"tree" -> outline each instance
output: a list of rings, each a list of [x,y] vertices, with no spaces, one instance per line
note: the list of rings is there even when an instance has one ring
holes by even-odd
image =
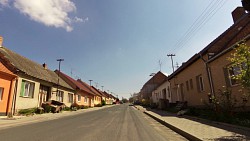
[[[245,44],[246,43],[242,43],[238,45],[235,50],[235,53],[233,53],[231,58],[230,59],[231,63],[232,61],[232,67],[238,67],[239,72],[231,78],[238,80],[241,83],[243,87],[249,89],[250,91],[250,47]]]

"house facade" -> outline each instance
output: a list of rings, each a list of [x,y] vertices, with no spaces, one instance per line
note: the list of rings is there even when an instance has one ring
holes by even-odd
[[[152,76],[143,86],[141,89],[140,94],[140,99],[151,100],[152,98],[152,93],[158,86],[159,85],[161,84],[166,80],[167,76],[160,71],[156,73],[154,73],[151,75],[149,76]]]
[[[13,107],[14,111],[17,111],[21,109],[40,107],[43,102],[51,100],[56,100],[62,102],[66,104],[66,106],[70,106],[70,103],[68,99],[68,93],[73,94],[75,90],[71,87],[54,72],[48,69],[46,64],[41,65],[26,58],[4,47],[0,47],[0,53],[1,61],[5,63],[9,68],[13,68],[12,71],[17,77],[17,84],[15,87],[16,92],[14,94],[13,98],[14,102]]]
[[[180,101],[187,101],[189,106],[204,106],[205,103],[211,102],[211,96],[216,96],[216,89],[220,88],[226,84],[225,78],[227,79],[228,75],[225,75],[224,71],[226,66],[230,63],[227,59],[232,52],[221,56],[222,52],[224,52],[234,45],[246,38],[250,32],[249,26],[250,21],[249,14],[241,7],[237,7],[232,13],[234,24],[207,46],[202,50],[198,53],[193,56],[173,73],[169,77],[171,85],[172,99],[177,102]],[[219,55],[221,57],[215,57]]]
[[[13,96],[15,90],[15,86],[17,81],[16,78],[17,76],[8,69],[5,65],[0,62],[0,116],[5,116],[11,113]]]
[[[167,80],[165,81],[155,89],[152,93],[152,97],[153,103],[157,103],[155,104],[159,105],[159,101],[162,100],[166,100],[170,103],[172,102],[172,98],[170,88],[170,82]]]

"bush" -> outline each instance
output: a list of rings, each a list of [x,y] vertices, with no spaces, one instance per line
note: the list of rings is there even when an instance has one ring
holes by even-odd
[[[94,106],[96,107],[102,107],[102,104],[98,104],[96,105]]]
[[[102,106],[105,106],[106,105],[106,101],[104,100],[102,100]]]
[[[70,111],[73,110],[69,107],[66,107],[62,110],[66,111]]]
[[[37,108],[31,108],[27,109],[23,109],[19,110],[19,112],[18,113],[22,115],[27,115],[25,116],[29,115],[33,115],[37,110]]]
[[[52,109],[52,108],[49,104],[45,104],[44,106],[43,104],[44,112],[45,113],[50,113]]]
[[[76,104],[78,103],[73,103],[70,107],[71,110],[75,111],[81,109],[80,105]]]

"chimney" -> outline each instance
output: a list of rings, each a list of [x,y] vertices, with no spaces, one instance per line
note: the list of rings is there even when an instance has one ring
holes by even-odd
[[[44,67],[42,68],[47,69],[47,64],[45,63],[41,65]]]
[[[245,13],[246,15],[245,9],[242,7],[237,7],[232,13],[232,15],[234,23],[236,23]]]
[[[3,41],[3,37],[1,35],[0,37],[0,47],[2,47]]]

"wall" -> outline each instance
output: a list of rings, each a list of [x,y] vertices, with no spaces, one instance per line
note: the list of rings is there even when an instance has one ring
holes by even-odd
[[[153,103],[158,103],[159,101],[159,99],[168,99],[170,103],[171,101],[172,103],[172,99],[170,89],[170,83],[169,81],[165,81],[165,82],[158,87],[157,87],[155,91],[152,92],[152,97]],[[164,96],[163,90],[165,89],[166,91],[166,95]],[[169,87],[169,91],[168,93],[168,89]]]
[[[189,106],[199,106],[204,105],[203,101],[209,102],[208,101],[208,93],[210,93],[210,88],[208,79],[204,62],[200,59],[199,59],[187,67],[170,80],[171,85],[171,89],[172,97],[173,102],[180,101],[187,101]],[[204,86],[204,91],[198,91],[198,84],[196,79],[200,74],[203,78]],[[193,84],[193,85],[192,89],[190,85],[190,80],[192,80]],[[186,85],[187,80],[188,82],[189,90],[187,87],[187,83]],[[183,100],[182,98],[181,91],[183,92]],[[181,90],[181,85],[184,88]],[[207,56],[203,56],[204,58]]]
[[[16,98],[16,104],[15,108],[17,111],[21,109],[24,109],[37,107],[38,103],[38,95],[39,91],[40,83],[31,78],[26,77],[22,76],[19,76],[18,79],[17,89]],[[21,92],[21,88],[22,80],[24,80],[35,83],[34,91],[34,95],[33,98],[24,97],[20,96]]]
[[[215,94],[216,97],[220,96],[219,91],[220,90],[225,90],[227,86],[232,92],[232,95],[235,96],[238,101],[238,104],[241,104],[241,101],[242,93],[239,92],[239,90],[243,90],[241,85],[236,85],[232,86],[227,84],[226,82],[229,77],[227,73],[225,73],[225,69],[232,63],[227,59],[232,56],[230,55],[236,51],[232,50],[231,51],[224,54],[215,60],[210,63],[209,64],[210,69],[211,67],[211,72]],[[248,41],[248,45],[250,45],[250,41]],[[250,103],[248,103],[248,106],[250,106]]]

